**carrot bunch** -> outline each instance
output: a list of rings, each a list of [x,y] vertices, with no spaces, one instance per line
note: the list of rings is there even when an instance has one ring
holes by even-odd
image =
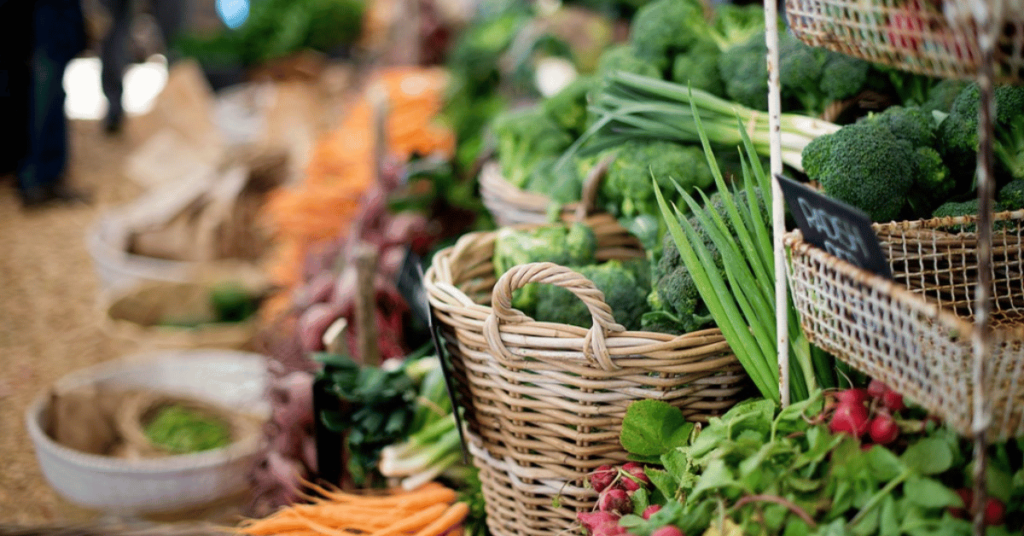
[[[246,520],[232,530],[239,535],[254,536],[461,536],[462,523],[470,510],[466,503],[456,501],[456,491],[435,482],[431,482],[411,492],[391,492],[384,494],[357,494],[312,486],[322,497],[308,504],[299,504],[287,506],[264,518]]]
[[[404,161],[413,154],[452,156],[455,146],[454,133],[436,122],[444,103],[444,94],[447,78],[443,70],[412,67],[395,67],[377,72],[369,80],[364,91],[355,99],[341,125],[316,143],[302,183],[274,191],[263,208],[263,220],[274,237],[279,253],[270,258],[268,270],[276,284],[289,289],[302,280],[302,266],[297,254],[316,242],[344,236],[356,215],[364,195],[373,186],[376,175],[375,165],[374,96],[381,91],[386,101],[386,154]]]

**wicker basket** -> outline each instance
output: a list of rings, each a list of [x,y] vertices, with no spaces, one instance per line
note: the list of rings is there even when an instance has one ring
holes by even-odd
[[[505,226],[523,224],[542,224],[550,222],[551,218],[552,199],[542,194],[526,191],[508,182],[502,174],[498,163],[492,160],[487,162],[482,166],[478,179],[481,197],[485,206],[491,214],[498,225]],[[580,202],[566,204],[561,207],[561,216],[563,220],[577,221],[595,211],[597,191],[612,160],[606,159],[597,165],[584,181]]]
[[[971,24],[952,26],[936,3],[928,0],[786,0],[785,4],[788,23],[795,36],[809,45],[821,47],[914,73],[947,78],[976,79],[980,58],[977,29]],[[1024,80],[1024,23],[1020,13],[1008,13],[1004,18],[1003,30],[995,48],[996,82],[1018,83]],[[972,3],[943,0],[943,4],[951,3],[963,10]]]
[[[626,406],[638,399],[661,399],[681,408],[689,420],[704,420],[725,411],[735,403],[748,383],[745,373],[717,328],[679,336],[645,332],[627,332],[616,323],[599,290],[577,273],[549,262],[516,266],[495,282],[492,258],[496,232],[466,234],[455,245],[438,253],[425,276],[426,289],[455,368],[471,440],[474,463],[480,470],[490,529],[497,536],[548,536],[573,528],[577,512],[593,509],[597,494],[585,484],[587,474],[602,464],[620,464],[627,459],[618,439]],[[545,282],[568,288],[587,304],[595,326],[588,328],[534,321],[510,307],[512,291],[530,282]],[[601,215],[587,220],[597,235],[599,259],[626,259],[644,255],[635,238],[622,230],[610,215]]]
[[[972,297],[977,275],[977,260],[973,218],[960,217],[873,225],[889,258],[894,280],[889,280],[857,268],[802,241],[799,231],[786,234],[785,242],[792,255],[788,278],[802,325],[811,341],[863,372],[881,380],[945,420],[961,434],[970,434],[972,418]],[[996,213],[992,257],[993,272],[990,357],[984,390],[993,416],[988,435],[994,442],[1024,435],[1024,286],[1024,259],[1021,252],[1024,211]]]

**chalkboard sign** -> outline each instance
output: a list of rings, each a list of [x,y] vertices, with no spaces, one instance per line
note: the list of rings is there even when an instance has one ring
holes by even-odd
[[[871,221],[867,214],[851,206],[826,196],[791,179],[777,175],[786,203],[803,235],[804,241],[822,249],[830,254],[856,266],[887,278],[891,278],[889,263],[871,226]]]
[[[421,259],[412,250],[407,250],[399,273],[397,286],[401,294],[414,313],[427,324],[435,350],[441,365],[448,393],[452,406],[457,428],[462,445],[463,461],[469,464],[469,454],[463,434],[462,418],[457,401],[457,394],[454,375],[451,364],[440,338],[439,329],[423,283],[423,269]]]

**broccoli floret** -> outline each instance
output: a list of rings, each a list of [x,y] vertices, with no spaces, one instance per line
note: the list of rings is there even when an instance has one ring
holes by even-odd
[[[592,229],[582,223],[576,223],[571,226],[547,226],[524,230],[503,228],[498,231],[494,242],[493,263],[496,277],[500,277],[513,266],[535,262],[551,262],[565,266],[577,266],[595,263],[596,239]],[[529,315],[536,311],[538,284],[529,284],[515,292],[513,298],[513,306]]]
[[[547,157],[558,156],[571,145],[573,138],[561,128],[537,106],[524,109],[504,112],[493,120],[491,127],[497,142],[497,155],[504,178],[515,186],[524,187],[537,166]]]
[[[933,211],[932,216],[936,218],[945,217],[971,216],[979,214],[979,203],[976,198],[965,201],[950,201],[942,204]]]
[[[568,132],[574,139],[585,130],[588,117],[587,106],[588,102],[587,95],[596,85],[596,80],[589,76],[579,76],[559,92],[542,102],[543,110],[561,129]]]
[[[545,195],[558,205],[580,201],[583,179],[577,174],[575,166],[558,166],[558,157],[546,157],[538,163],[524,186],[525,190]]]
[[[598,75],[619,71],[627,72],[644,76],[661,78],[662,68],[648,60],[640,58],[632,47],[627,44],[620,44],[608,48],[599,58],[597,70]]]
[[[718,69],[718,59],[721,53],[717,45],[709,41],[701,41],[687,52],[676,55],[672,67],[671,79],[677,83],[705,91],[714,95],[725,96],[724,85]]]
[[[908,202],[916,215],[925,215],[935,206],[947,200],[953,194],[956,183],[947,167],[943,162],[940,154],[933,147],[922,147],[915,148],[915,163],[917,167],[912,193]]]
[[[718,62],[719,71],[723,81],[726,95],[732,100],[746,107],[758,110],[767,110],[767,96],[768,92],[766,56],[767,49],[763,32],[759,32],[742,43],[725,50],[719,57]]]
[[[753,36],[764,32],[765,28],[764,11],[763,6],[759,4],[738,5],[731,3],[718,3],[715,8],[711,36],[721,51],[745,42]]]
[[[965,181],[972,187],[977,163],[979,94],[978,85],[974,82],[963,89],[955,99],[948,115],[939,126],[940,151],[947,165],[959,181]],[[1018,178],[1024,178],[1024,86],[998,86],[995,90],[996,115],[994,119],[994,152],[996,159],[995,173],[997,182],[1003,184]]]
[[[676,183],[687,191],[692,192],[694,188],[706,188],[713,183],[713,177],[701,147],[687,146],[665,141],[636,140],[625,143],[619,148],[617,157],[610,167],[601,187],[601,194],[616,207],[616,216],[633,217],[644,214],[660,215],[651,179],[653,177],[661,191],[675,191]]]
[[[824,97],[821,93],[820,87],[823,67],[825,63],[825,55],[823,50],[811,47],[786,33],[779,33],[779,78],[782,94],[791,96],[797,102],[804,112],[814,115],[819,114],[823,108]],[[767,61],[762,57],[762,62]]]
[[[708,26],[701,3],[693,0],[654,0],[636,12],[630,26],[630,43],[639,57],[654,64],[662,73],[667,69],[669,61],[675,54],[689,50],[698,40],[708,34]]]
[[[838,101],[853,97],[863,90],[867,83],[871,63],[848,55],[827,50],[821,72],[819,89],[826,101]]]
[[[641,319],[648,310],[646,297],[650,289],[649,285],[645,286],[636,276],[637,267],[614,259],[600,264],[592,264],[574,268],[582,275],[591,281],[604,295],[604,301],[609,305],[616,321],[631,331],[641,328]],[[593,323],[585,304],[568,290],[552,285],[543,285],[538,288],[536,315],[537,320],[588,327]],[[638,268],[649,270],[649,267]]]
[[[916,163],[916,150],[910,142],[896,138],[889,130],[870,121],[847,125],[834,133],[816,138],[803,151],[804,161],[810,162],[813,175],[808,173],[809,178],[820,182],[825,194],[865,211],[873,221],[890,221],[896,219],[902,211],[915,180],[915,175],[918,170]]]
[[[495,85],[500,77],[498,69],[500,57],[510,45],[528,17],[525,13],[508,13],[484,20],[477,21],[461,33],[446,55],[445,62],[449,69],[462,74],[465,82],[473,88],[483,88]]]
[[[997,199],[1000,205],[1006,210],[1015,210],[1024,209],[1024,179],[1015,179],[999,189]]]
[[[943,79],[929,89],[926,100],[920,105],[921,109],[929,112],[936,111],[944,113],[949,113],[958,94],[961,93],[970,82],[965,80],[951,79]]]
[[[916,106],[892,106],[879,114],[871,115],[868,120],[886,128],[898,138],[908,141],[915,147],[934,147],[936,143],[936,131],[937,125],[932,114]]]

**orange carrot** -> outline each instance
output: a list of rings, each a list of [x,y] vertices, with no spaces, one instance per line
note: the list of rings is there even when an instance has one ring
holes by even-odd
[[[373,532],[370,536],[399,536],[407,532],[412,532],[423,528],[438,518],[448,509],[448,503],[437,503],[425,508],[410,516],[399,520],[389,525],[384,529]]]
[[[456,502],[446,509],[442,515],[429,524],[413,534],[413,536],[439,536],[462,522],[468,514],[469,510],[468,504],[464,502]]]

